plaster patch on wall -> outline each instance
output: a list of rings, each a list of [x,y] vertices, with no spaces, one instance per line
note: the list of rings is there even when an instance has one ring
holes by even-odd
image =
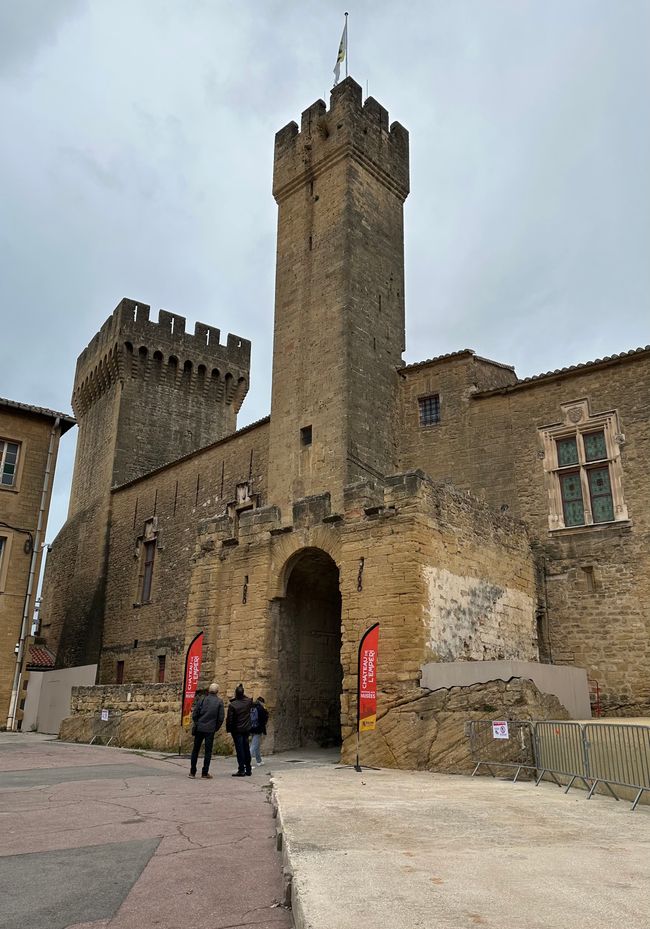
[[[443,568],[428,566],[423,569],[428,592],[428,602],[424,612],[429,634],[428,644],[430,659],[435,661],[520,659],[525,660],[536,660],[538,656],[536,643],[533,599],[520,591],[499,586],[480,578],[456,575]]]

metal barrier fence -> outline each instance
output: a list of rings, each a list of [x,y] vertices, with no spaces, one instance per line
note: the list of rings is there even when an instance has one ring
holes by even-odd
[[[494,768],[515,768],[514,783],[524,771],[534,778],[537,786],[544,777],[549,777],[568,792],[577,780],[583,783],[589,800],[601,783],[616,800],[620,799],[614,788],[626,788],[635,792],[631,809],[635,810],[645,791],[650,792],[650,726],[609,723],[584,723],[561,721],[503,721],[479,720],[468,723],[470,746],[475,766],[472,777],[484,766],[495,777]],[[560,779],[567,779],[569,783],[563,784]]]

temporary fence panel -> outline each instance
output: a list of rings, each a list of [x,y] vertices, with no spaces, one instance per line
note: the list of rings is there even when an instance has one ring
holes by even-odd
[[[537,783],[548,775],[559,784],[558,777],[569,779],[567,790],[571,787],[576,779],[582,780],[589,789],[587,779],[589,775],[589,761],[586,753],[582,725],[576,722],[556,721],[543,721],[534,724],[536,752],[536,765],[538,769]]]
[[[632,792],[634,810],[646,792],[650,793],[650,726],[628,725],[617,723],[583,723],[562,721],[508,721],[504,731],[504,721],[479,720],[468,723],[470,746],[475,764],[474,775],[484,766],[494,777],[496,769],[515,769],[514,782],[523,770],[535,771],[537,784],[548,776],[568,792],[577,780],[586,788],[588,799],[601,784],[616,800],[620,799],[615,788],[625,788]]]
[[[634,810],[645,791],[650,791],[650,726],[598,723],[584,725],[586,743],[590,762],[590,775],[593,781],[589,793],[590,797],[600,782],[606,784],[612,793],[611,786],[627,787],[637,791],[633,805]]]
[[[476,763],[474,774],[482,764],[493,774],[492,768],[515,768],[514,780],[518,779],[523,770],[535,771],[535,760],[534,737],[531,723],[527,721],[506,721],[476,720],[469,723],[470,746],[473,758]]]

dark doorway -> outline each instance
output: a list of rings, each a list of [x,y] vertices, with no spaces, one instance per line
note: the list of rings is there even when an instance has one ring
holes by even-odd
[[[341,743],[340,712],[340,699],[342,683],[341,648],[341,597],[339,589],[339,571],[333,559],[321,549],[308,548],[297,554],[289,567],[285,598],[276,602],[278,661],[278,703],[275,721],[275,750],[280,751],[305,746],[331,747]]]

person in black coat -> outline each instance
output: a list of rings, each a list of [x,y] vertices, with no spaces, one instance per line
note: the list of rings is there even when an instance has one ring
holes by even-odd
[[[236,686],[234,698],[230,700],[226,720],[226,731],[232,735],[238,762],[238,770],[231,776],[240,777],[251,775],[251,758],[249,740],[251,729],[251,709],[253,702],[251,698],[245,695],[243,684]]]
[[[215,733],[222,727],[224,719],[224,705],[222,700],[218,695],[219,689],[217,683],[212,683],[204,697],[196,703],[192,712],[194,744],[191,756],[191,765],[189,777],[196,777],[198,757],[201,746],[204,742],[204,759],[201,777],[207,779],[213,778],[209,773]]]

